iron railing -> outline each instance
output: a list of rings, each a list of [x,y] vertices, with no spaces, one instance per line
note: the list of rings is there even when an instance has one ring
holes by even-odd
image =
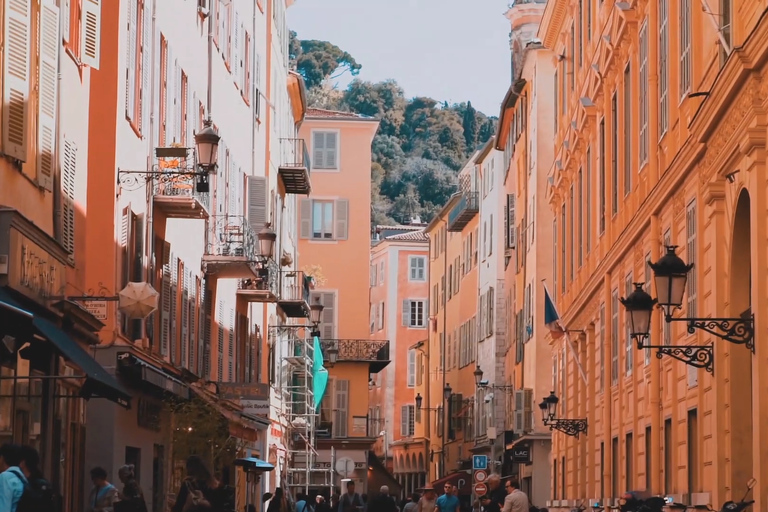
[[[465,192],[457,204],[451,210],[448,217],[448,224],[452,225],[462,216],[466,213],[477,213],[479,210],[479,196],[478,192]]]
[[[218,215],[211,218],[209,231],[205,254],[209,256],[234,257],[242,257],[249,261],[255,261],[258,246],[255,235],[247,218],[243,216],[231,215]]]
[[[280,141],[280,153],[281,151],[280,167],[287,168],[306,168],[309,174],[311,167],[309,151],[306,143],[304,139],[282,138]]]
[[[327,362],[328,358],[327,353],[329,349],[334,348],[338,351],[337,361],[389,361],[389,340],[343,339],[323,339],[321,342],[324,358]]]
[[[280,301],[304,301],[309,305],[310,299],[310,292],[313,287],[313,278],[298,270],[281,270],[274,261],[270,260],[262,265],[257,271],[257,277],[253,278],[239,279],[238,284],[238,290],[269,291]]]
[[[197,185],[198,177],[193,175],[183,174],[170,174],[162,175],[153,179],[153,196],[186,197],[191,197],[197,199],[203,206],[206,210],[210,210],[210,192],[197,192]]]

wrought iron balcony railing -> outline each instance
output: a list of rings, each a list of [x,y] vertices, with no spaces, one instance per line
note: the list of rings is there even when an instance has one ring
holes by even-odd
[[[248,220],[245,216],[220,215],[211,217],[205,256],[230,257],[236,257],[255,262],[258,248],[257,240]]]
[[[153,182],[153,196],[157,197],[184,198],[191,198],[197,200],[208,212],[210,209],[210,192],[197,192],[197,176],[191,175],[169,174],[157,177]]]
[[[325,361],[329,361],[328,350],[332,348],[338,350],[337,362],[365,362],[369,363],[371,373],[377,373],[389,364],[390,358],[389,348],[389,340],[346,339],[321,339],[321,345]]]
[[[479,211],[479,196],[478,192],[463,192],[459,201],[450,211],[448,217],[448,231],[461,231],[468,223]]]
[[[280,153],[279,174],[283,182],[286,192],[292,194],[308,194],[311,190],[310,176],[311,170],[311,164],[308,147],[304,139],[284,138],[280,140]]]

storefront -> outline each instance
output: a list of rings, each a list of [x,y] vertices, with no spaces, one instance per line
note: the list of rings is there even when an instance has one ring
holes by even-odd
[[[78,304],[65,297],[69,257],[56,242],[15,211],[0,210],[0,443],[11,441],[34,446],[40,452],[43,471],[62,496],[62,512],[83,510],[84,497],[86,425],[86,400],[93,398],[106,398],[96,401],[111,409],[124,409],[130,407],[130,393],[87,352],[86,347],[98,342],[96,333],[104,325]]]

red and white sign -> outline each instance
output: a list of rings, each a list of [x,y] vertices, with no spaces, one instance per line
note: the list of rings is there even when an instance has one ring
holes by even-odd
[[[476,483],[481,483],[485,482],[488,476],[486,471],[482,470],[476,470],[474,473],[474,479]]]
[[[474,486],[474,492],[477,496],[481,496],[486,494],[487,492],[487,488],[486,484],[482,483],[476,483]]]

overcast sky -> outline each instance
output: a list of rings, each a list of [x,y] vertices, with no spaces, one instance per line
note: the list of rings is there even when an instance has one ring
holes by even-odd
[[[300,39],[328,40],[351,54],[363,66],[359,77],[370,82],[394,78],[403,88],[407,97],[426,96],[451,103],[470,100],[475,108],[489,115],[499,115],[499,106],[510,83],[509,22],[503,15],[507,7],[507,0],[297,0],[288,10],[289,29],[296,31]],[[344,88],[349,80],[346,74],[338,84]]]

